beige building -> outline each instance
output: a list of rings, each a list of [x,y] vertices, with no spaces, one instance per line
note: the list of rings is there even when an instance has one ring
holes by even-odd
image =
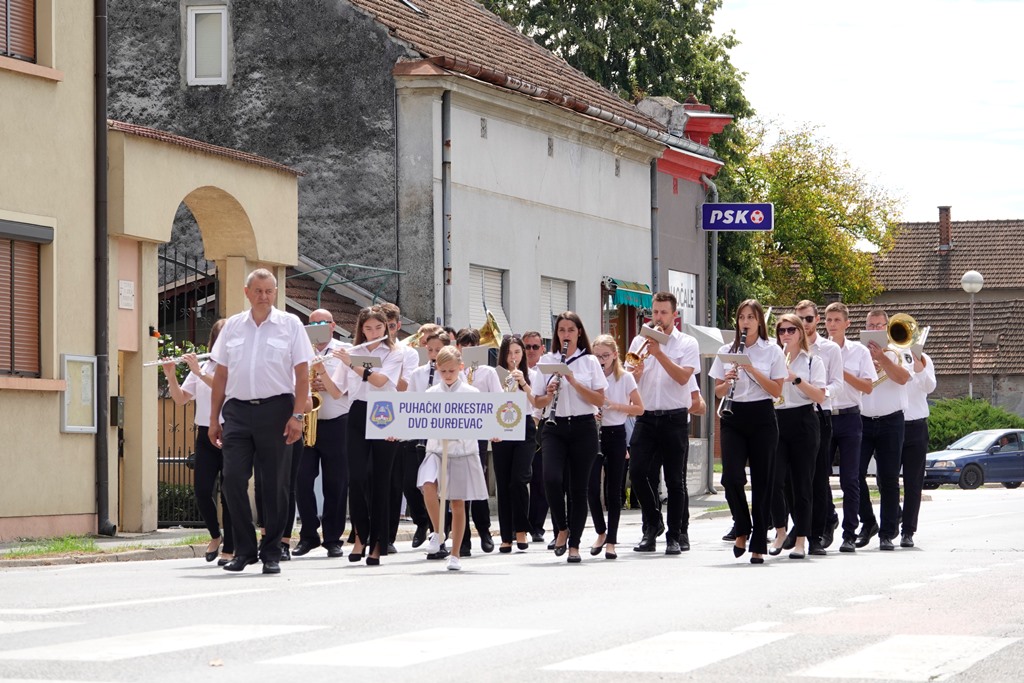
[[[272,268],[283,282],[285,267],[297,261],[297,172],[270,160],[149,129],[105,120],[105,102],[94,94],[106,92],[105,78],[94,79],[93,3],[68,0],[13,0],[12,21],[0,24],[0,146],[9,169],[0,188],[0,441],[0,487],[0,540],[78,533],[151,530],[156,527],[157,368],[142,368],[143,361],[156,359],[157,340],[148,333],[157,320],[157,245],[169,240],[175,213],[183,202],[200,223],[206,258],[217,262],[221,283],[220,314],[238,312],[245,304],[242,290],[245,274],[258,265]],[[124,411],[111,408],[111,398],[120,394]]]

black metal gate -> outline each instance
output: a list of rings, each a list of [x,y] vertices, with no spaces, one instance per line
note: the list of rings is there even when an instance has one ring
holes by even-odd
[[[199,353],[206,351],[210,328],[217,319],[217,273],[215,264],[185,252],[172,243],[160,246],[158,263],[159,277],[159,310],[160,356],[174,356],[193,351]],[[193,482],[196,430],[194,422],[194,402],[178,407],[170,396],[166,379],[161,368],[153,368],[159,373],[158,440],[158,526],[204,526],[195,502]],[[189,372],[186,364],[178,364],[177,374],[179,384]]]

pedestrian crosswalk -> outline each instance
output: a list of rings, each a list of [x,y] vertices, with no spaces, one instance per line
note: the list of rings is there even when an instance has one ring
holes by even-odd
[[[318,667],[410,669],[428,663],[477,652],[509,651],[509,645],[519,649],[566,639],[569,633],[554,629],[458,627],[434,627],[373,638],[359,638],[339,626],[198,624],[189,626],[59,642],[12,649],[0,649],[0,683],[12,681],[4,677],[4,662],[112,662],[302,633],[322,632],[325,637],[303,638],[300,643],[344,641],[325,648],[290,647],[290,655],[255,661],[255,665],[299,666],[313,674]],[[802,651],[821,644],[821,634],[786,629],[786,623],[762,621],[739,626],[730,631],[671,631],[643,638],[622,637],[618,646],[582,646],[569,657],[539,658],[524,666],[539,672],[592,672],[615,676],[623,673],[686,674],[714,678],[717,665],[784,641],[788,649]],[[837,639],[832,658],[809,667],[761,673],[798,679],[843,679],[921,681],[943,680],[966,671],[982,661],[1019,642],[1019,638],[966,635],[880,635],[877,642],[846,647]],[[70,622],[0,621],[0,634],[21,634],[22,640],[30,637],[45,638],[45,632],[80,624]]]

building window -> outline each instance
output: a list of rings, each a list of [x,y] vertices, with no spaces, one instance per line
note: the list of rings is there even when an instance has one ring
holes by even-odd
[[[228,19],[226,6],[194,6],[187,8],[187,84],[192,85],[227,85]]]
[[[36,59],[36,0],[0,0],[0,55],[35,63]]]
[[[0,375],[30,377],[41,377],[40,324],[40,245],[52,242],[54,231],[50,228],[0,220]]]
[[[490,311],[494,318],[496,323],[503,334],[508,334],[513,331],[505,312],[504,299],[506,271],[471,265],[469,269],[469,286],[470,298],[469,303],[470,325],[479,330],[486,321],[486,311]]]
[[[546,340],[551,340],[554,336],[553,320],[560,314],[571,309],[569,297],[570,293],[570,285],[569,281],[545,277],[541,277],[541,305],[539,327],[542,337]]]

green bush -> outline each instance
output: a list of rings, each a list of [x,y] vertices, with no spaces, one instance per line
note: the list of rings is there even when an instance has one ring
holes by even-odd
[[[192,522],[200,519],[194,496],[194,486],[187,484],[172,484],[164,482],[158,482],[158,519],[160,523],[179,522]]]
[[[974,431],[989,429],[997,429],[1024,428],[1024,419],[1001,408],[993,406],[984,400],[973,400],[968,398],[941,399],[930,406],[929,426],[929,451],[943,450],[954,441]]]

